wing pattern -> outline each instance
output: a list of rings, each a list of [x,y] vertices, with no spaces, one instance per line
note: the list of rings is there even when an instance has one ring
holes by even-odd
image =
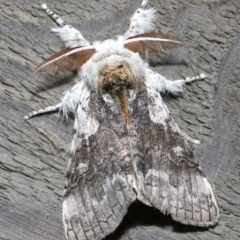
[[[74,140],[76,147],[67,172],[67,181],[63,211],[64,224],[68,239],[92,239],[101,239],[115,230],[125,215],[129,206],[134,200],[138,199],[148,205],[155,207],[165,214],[170,214],[172,218],[182,223],[200,226],[208,226],[216,224],[218,216],[217,200],[208,181],[195,160],[192,152],[188,145],[182,138],[178,128],[169,115],[166,107],[159,94],[144,91],[136,95],[135,100],[129,100],[129,121],[127,125],[122,116],[121,110],[115,100],[106,101],[97,98],[95,94],[92,94],[89,107],[86,111],[79,105],[78,118],[79,129],[76,129]],[[94,130],[86,130],[87,127]]]

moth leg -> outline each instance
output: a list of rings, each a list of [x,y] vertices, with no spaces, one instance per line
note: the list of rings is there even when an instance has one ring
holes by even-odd
[[[78,104],[82,103],[81,104],[82,108],[84,108],[88,105],[90,93],[90,91],[83,81],[80,81],[77,83],[66,93],[61,102],[54,106],[50,106],[44,109],[37,110],[30,113],[26,116],[23,118],[26,120],[37,115],[60,111],[64,114],[62,115],[67,118],[70,112],[74,113],[77,108]]]
[[[130,19],[130,23],[129,28],[123,37],[128,38],[138,34],[152,32],[156,30],[155,22],[156,18],[156,10],[153,8],[148,8],[148,0],[143,0],[140,8],[137,9]]]
[[[187,83],[193,82],[194,81],[202,80],[208,77],[206,75],[202,73],[202,74],[192,77],[189,77],[185,78],[184,82]]]
[[[194,82],[192,81],[202,80],[206,78],[206,75],[204,74],[200,74],[200,75],[192,77],[188,77],[184,79],[174,80],[175,81],[170,81],[166,79],[165,80],[165,88],[164,90],[170,93],[177,94],[178,92],[182,92],[183,90],[184,85],[187,83]]]
[[[55,13],[48,9],[47,5],[45,3],[41,5],[42,9],[48,14],[50,18],[60,26],[63,27],[65,25],[63,20],[57,15]]]
[[[46,12],[54,22],[56,22],[59,27],[50,29],[52,30],[50,31],[55,34],[64,42],[65,46],[65,47],[69,48],[83,46],[81,47],[86,46],[90,45],[90,44],[83,36],[80,31],[74,28],[70,25],[66,25],[64,22],[60,17],[50,10],[48,8],[46,4],[42,4],[41,6],[44,11],[46,11]]]
[[[27,120],[35,116],[42,114],[43,114],[59,111],[61,109],[62,103],[58,103],[58,104],[54,106],[50,106],[44,109],[40,109],[36,111],[34,111],[25,116],[24,119]]]
[[[149,69],[147,69],[146,74],[146,80],[145,85],[146,83],[147,88],[151,89],[152,88],[156,90],[158,92],[168,92],[176,95],[181,92],[183,92],[183,88],[187,82],[188,83],[195,81],[200,80],[207,78],[205,74],[201,74],[197,76],[191,77],[192,78],[189,77],[185,79],[181,79],[173,81],[171,81],[167,79],[161,75]]]

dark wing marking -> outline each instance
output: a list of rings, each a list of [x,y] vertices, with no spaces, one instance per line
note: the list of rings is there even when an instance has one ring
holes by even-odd
[[[134,52],[137,52],[141,54],[144,54],[146,50],[149,50],[155,52],[161,51],[174,48],[177,47],[186,47],[185,43],[183,41],[176,37],[169,34],[166,34],[159,32],[156,33],[154,32],[150,33],[147,33],[136,35],[127,39],[124,43],[124,47]]]
[[[143,202],[151,205],[155,207],[165,214],[171,214],[172,218],[184,224],[206,227],[217,223],[219,215],[219,211],[217,201],[212,189],[211,185],[203,173],[195,160],[192,152],[188,145],[180,135],[179,129],[169,115],[168,110],[161,98],[160,94],[156,92],[141,92],[130,105],[129,120],[129,133],[133,152],[135,168],[137,173],[139,193],[138,198]]]
[[[41,63],[34,72],[34,73],[38,72],[42,72],[55,73],[65,71],[71,71],[79,69],[83,64],[91,58],[91,57],[96,51],[94,47],[90,46],[91,47],[83,47],[69,48],[62,50],[59,52],[53,55]]]
[[[78,128],[74,138],[76,149],[68,167],[67,173],[66,188],[63,205],[63,219],[66,235],[69,240],[99,240],[115,230],[122,220],[131,202],[136,199],[136,194],[132,191],[133,172],[129,149],[129,140],[126,125],[123,119],[121,110],[117,103],[107,103],[102,99],[98,99],[94,93],[92,93],[88,109],[83,109],[81,105],[78,106],[77,115]]]

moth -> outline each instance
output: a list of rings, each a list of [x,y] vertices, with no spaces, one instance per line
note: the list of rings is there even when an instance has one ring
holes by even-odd
[[[63,20],[47,8],[46,3],[41,6],[59,26],[51,31],[59,36],[65,44],[66,48],[42,62],[34,72],[54,73],[77,70],[76,83],[66,94],[60,103],[31,113],[25,117],[26,120],[37,115],[57,111],[61,111],[66,118],[72,112],[75,118],[74,129],[74,134],[70,150],[70,157],[67,167],[63,206],[63,223],[67,240],[85,239],[98,240],[113,232],[121,222],[131,203],[138,200],[161,211],[165,214],[170,214],[173,219],[181,223],[202,227],[214,226],[218,221],[219,215],[218,203],[211,184],[202,171],[194,157],[189,143],[200,143],[187,135],[182,133],[171,116],[160,94],[162,91],[177,94],[183,91],[184,84],[206,78],[204,74],[195,77],[171,81],[151,69],[146,60],[142,56],[147,52],[160,51],[177,47],[185,47],[184,42],[174,36],[156,31],[155,21],[156,17],[156,10],[148,6],[148,1],[144,0],[131,18],[129,29],[122,35],[116,38],[90,44],[77,29],[65,24]]]

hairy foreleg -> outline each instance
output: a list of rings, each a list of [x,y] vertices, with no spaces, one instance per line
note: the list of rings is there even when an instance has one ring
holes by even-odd
[[[149,69],[146,71],[146,86],[152,88],[153,88],[159,92],[168,92],[176,95],[182,92],[183,92],[183,87],[184,87],[186,83],[191,83],[191,82],[205,79],[207,77],[205,74],[201,74],[197,76],[191,77],[187,77],[186,79],[182,79],[171,81],[167,79],[161,75]]]
[[[48,8],[46,4],[42,4],[42,9],[56,22],[59,27],[50,29],[52,30],[50,31],[58,36],[59,36],[64,43],[67,48],[77,47],[81,46],[81,47],[90,45],[90,44],[83,36],[80,31],[76,29],[70,25],[65,24],[61,17],[60,17],[50,10]]]
[[[148,2],[147,0],[143,0],[141,5],[140,8],[137,9],[130,19],[130,23],[128,31],[124,34],[124,37],[127,38],[131,37],[135,35],[145,33],[152,32],[156,30],[155,22],[156,18],[156,10],[153,8],[148,8]]]
[[[181,79],[172,81],[165,79],[164,80],[165,85],[165,89],[162,90],[165,91],[175,94],[176,94],[183,91],[183,87],[184,87],[186,83],[190,83],[194,81],[206,79],[206,75],[204,74],[200,74],[200,75],[192,77],[188,77],[184,79]]]
[[[33,117],[37,115],[60,111],[64,114],[62,115],[67,118],[70,112],[74,113],[75,112],[78,105],[80,104],[83,108],[87,106],[88,104],[90,93],[89,89],[85,85],[84,81],[81,81],[76,84],[66,93],[61,102],[54,106],[50,106],[44,109],[37,110],[30,113],[26,116],[23,118],[26,120]]]

